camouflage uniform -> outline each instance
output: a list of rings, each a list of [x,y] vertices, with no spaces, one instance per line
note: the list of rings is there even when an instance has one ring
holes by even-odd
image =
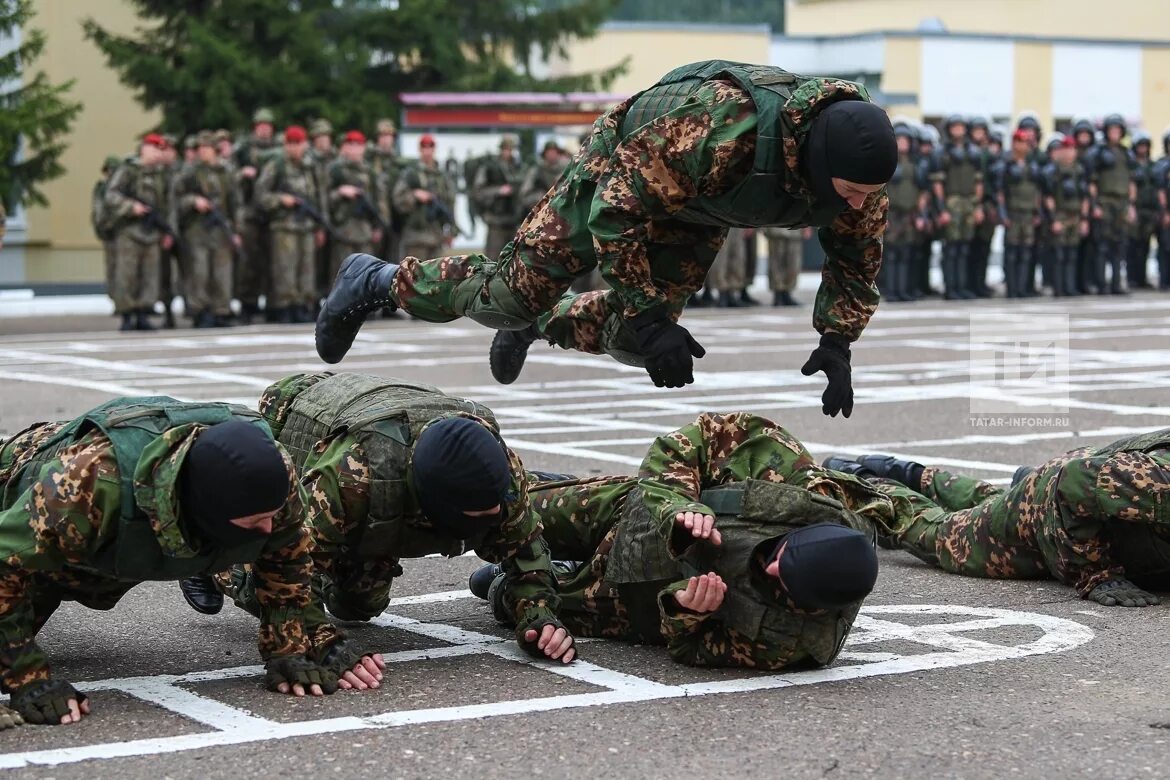
[[[971,245],[975,236],[976,214],[982,209],[983,191],[983,152],[965,136],[957,141],[948,137],[935,155],[930,176],[937,197],[941,196],[941,202],[936,204],[939,212],[949,214],[950,220],[943,228],[943,254],[941,262],[947,298],[972,298],[975,294],[970,288],[972,280]],[[953,119],[948,121],[948,128],[955,123]]]
[[[105,276],[107,290],[113,290],[113,278],[115,251],[114,238],[114,221],[111,214],[111,210],[106,203],[105,196],[110,178],[120,162],[116,157],[107,158],[101,178],[95,182],[91,195],[91,226],[102,245]]]
[[[474,182],[470,184],[472,196],[477,201],[477,211],[488,227],[484,255],[491,259],[499,257],[506,244],[511,241],[524,215],[520,208],[520,192],[525,172],[516,152],[516,141],[510,137],[506,137],[501,143],[501,150],[508,148],[513,149],[513,156],[507,160],[501,155],[489,158],[477,169]],[[506,186],[511,188],[510,193],[505,195],[500,191]]]
[[[392,202],[392,194],[398,178],[403,168],[403,162],[393,149],[384,150],[375,145],[369,150],[368,161],[374,172],[377,181],[380,198],[379,208],[387,215],[387,221],[392,229],[385,232],[378,256],[396,259],[399,255],[399,243],[400,221],[394,210]],[[397,128],[391,120],[379,120],[376,127],[378,135],[397,133]]]
[[[133,205],[138,202],[145,204],[166,221],[171,218],[171,201],[168,189],[168,177],[164,166],[142,166],[135,157],[128,160],[111,175],[105,190],[105,205],[110,211],[109,217],[113,222],[114,261],[109,294],[114,301],[116,314],[149,311],[159,298],[159,274],[163,258],[161,246],[162,232],[144,225],[142,219],[133,215]]]
[[[485,526],[484,537],[464,541],[434,526],[422,513],[408,477],[411,448],[428,423],[458,414],[479,421],[499,436],[488,409],[472,402],[446,396],[436,389],[390,379],[327,373],[290,375],[269,387],[260,399],[260,409],[298,465],[309,498],[308,511],[316,594],[335,617],[346,620],[369,620],[387,607],[393,579],[403,574],[399,560],[434,554],[455,557],[471,550],[485,560],[502,563],[511,585],[508,606],[520,639],[529,627],[555,622],[558,598],[540,523],[529,507],[528,480],[519,457],[508,448],[512,477],[502,523]],[[315,414],[338,421],[319,442],[306,432],[304,421]],[[237,569],[233,594],[245,609],[252,600],[244,573]],[[401,399],[421,400],[422,407],[436,410],[419,425]],[[343,426],[347,413],[358,408],[365,421]],[[384,445],[384,434],[404,446]]]
[[[769,287],[774,292],[791,292],[795,290],[798,282],[803,260],[803,228],[792,228],[767,227],[762,229],[767,248]]]
[[[197,162],[182,169],[174,184],[173,199],[181,228],[185,255],[189,264],[185,282],[185,291],[188,314],[194,316],[206,311],[222,319],[231,316],[230,304],[233,294],[233,260],[235,253],[233,238],[242,219],[242,203],[232,170],[221,163],[210,164]],[[227,228],[214,224],[210,213],[202,214],[195,209],[195,199],[199,196],[209,199],[226,221]]]
[[[835,522],[863,530],[893,527],[892,501],[860,479],[821,468],[797,439],[770,420],[746,413],[704,414],[690,424],[654,441],[642,462],[638,477],[605,477],[536,485],[528,494],[553,556],[585,561],[574,572],[560,576],[560,618],[578,635],[665,644],[674,661],[701,666],[736,666],[775,670],[796,665],[826,665],[837,656],[860,606],[860,601],[838,610],[800,610],[761,570],[778,537],[798,526],[814,522]],[[698,614],[679,606],[672,595],[685,588],[689,577],[713,569],[730,585],[722,606],[713,613]],[[714,514],[723,540],[719,548],[697,540],[675,523],[676,513],[691,511]]]
[[[818,224],[827,256],[814,314],[815,328],[857,339],[879,300],[873,282],[881,263],[881,235],[885,228],[887,200],[882,190],[870,196],[861,209],[836,212],[817,204],[800,170],[799,153],[818,110],[839,99],[869,99],[862,86],[846,81],[795,76],[776,68],[713,61],[676,69],[660,85],[629,99],[602,115],[556,184],[530,212],[499,259],[471,254],[434,259],[404,258],[390,293],[405,310],[423,320],[440,322],[466,316],[494,328],[521,329],[534,321],[545,339],[562,347],[592,353],[608,352],[630,363],[642,361],[625,320],[660,306],[677,319],[691,294],[700,288],[729,227]],[[754,90],[775,116],[766,120],[779,137],[765,136],[775,157],[768,164],[756,159],[759,113],[748,89]],[[597,265],[614,290],[564,295],[571,282]],[[777,197],[755,197],[760,188]]]
[[[386,206],[381,196],[377,178],[371,167],[364,162],[352,162],[339,158],[329,166],[325,186],[330,221],[334,228],[331,243],[330,279],[335,276],[343,260],[349,255],[355,253],[370,253],[375,251],[373,235],[378,228],[378,221],[387,222]],[[369,208],[374,210],[375,215],[363,210],[360,198],[347,199],[341,196],[337,189],[344,185],[352,185],[362,191]]]
[[[271,294],[271,264],[267,233],[263,218],[263,208],[259,201],[257,187],[260,174],[266,163],[282,151],[279,141],[274,134],[273,138],[265,139],[252,135],[237,147],[233,160],[224,162],[236,175],[242,207],[240,233],[242,240],[242,251],[237,253],[233,282],[236,295],[245,314],[253,314],[259,310],[259,296]],[[246,167],[256,168],[256,178],[244,177],[242,171]]]
[[[290,194],[302,199],[324,216],[326,210],[323,188],[319,183],[313,166],[307,157],[298,162],[282,155],[266,164],[256,183],[256,205],[268,218],[271,247],[270,296],[266,303],[269,310],[288,310],[294,307],[309,307],[316,299],[315,264],[315,233],[322,228],[306,216],[297,213],[297,207],[287,208],[281,204],[281,195]]]
[[[1042,177],[1039,165],[1033,161],[1008,157],[1003,160],[993,169],[994,185],[1001,222],[1005,224],[1003,264],[1007,297],[1024,297],[1034,282],[1031,259],[1036,237],[1036,225],[1039,219]]]
[[[896,301],[913,299],[916,282],[914,275],[915,256],[921,241],[916,222],[921,212],[922,192],[916,162],[911,153],[899,155],[898,164],[893,177],[886,187],[890,203],[888,228],[884,237],[884,254],[879,286],[884,298]]]
[[[316,256],[316,277],[318,297],[325,295],[333,281],[333,277],[329,273],[331,253],[331,240],[327,240],[326,245],[317,249]],[[315,169],[317,180],[323,184],[328,183],[328,172],[329,168],[337,158],[336,150],[324,152],[312,145],[307,153],[308,158]],[[314,141],[320,136],[331,136],[333,131],[332,125],[326,120],[318,119],[311,123],[309,129],[310,140]]]
[[[1090,193],[1094,200],[1094,207],[1101,210],[1102,215],[1094,220],[1094,235],[1096,246],[1094,272],[1097,293],[1122,292],[1122,268],[1127,252],[1129,227],[1128,214],[1134,203],[1134,185],[1131,179],[1131,172],[1137,164],[1132,152],[1123,146],[1104,143],[1093,147],[1085,156],[1084,161],[1090,184]],[[1111,268],[1109,283],[1106,287],[1106,264]]]
[[[728,305],[733,300],[737,301],[741,290],[747,285],[748,260],[745,243],[745,229],[733,228],[728,230],[723,244],[719,249],[708,273],[707,285],[720,293],[720,304]]]
[[[437,199],[449,208],[453,208],[455,191],[453,184],[436,162],[432,167],[425,166],[420,160],[403,170],[396,183],[392,198],[394,208],[404,217],[403,229],[400,241],[400,252],[407,261],[418,263],[421,259],[436,256],[442,251],[445,238],[453,233],[454,225],[444,220],[430,204],[420,204],[414,196],[413,189],[423,189],[432,192]],[[416,313],[407,306],[408,311]]]
[[[1075,161],[1065,167],[1052,160],[1042,170],[1041,178],[1042,190],[1049,219],[1044,228],[1052,234],[1053,270],[1053,290],[1056,295],[1071,296],[1079,293],[1079,249],[1081,242],[1080,227],[1086,221],[1088,212],[1087,187],[1083,166]]]
[[[145,580],[176,580],[199,573],[210,573],[237,561],[255,561],[261,622],[258,643],[262,658],[304,654],[310,650],[304,619],[311,600],[309,538],[303,523],[305,494],[296,481],[292,461],[285,455],[292,487],[284,508],[274,517],[270,536],[233,550],[195,546],[185,536],[175,488],[183,459],[204,425],[233,416],[257,422],[256,413],[222,404],[182,404],[166,398],[116,399],[73,422],[37,423],[0,445],[0,688],[8,692],[27,683],[50,679],[49,663],[34,637],[62,601],[75,601],[92,609],[109,610],[136,584]],[[150,428],[149,441],[136,452],[114,447],[120,415],[128,428]],[[142,412],[168,404],[167,414]],[[135,498],[132,510],[122,504],[128,494]]]
[[[1170,489],[1170,428],[1097,447],[1073,450],[1038,467],[1033,473],[1008,490],[928,466],[921,477],[922,490],[918,492],[890,480],[872,480],[874,485],[895,500],[897,526],[890,543],[947,572],[985,578],[1056,578],[1083,596],[1105,581],[1128,577],[1138,581],[1170,582],[1170,514],[1165,496]]]
[[[1160,217],[1160,208],[1157,195],[1157,178],[1155,174],[1155,165],[1148,156],[1143,159],[1137,159],[1132,175],[1133,182],[1136,189],[1136,221],[1130,227],[1129,253],[1126,268],[1129,289],[1149,288],[1147,268],[1152,238],[1159,227]]]

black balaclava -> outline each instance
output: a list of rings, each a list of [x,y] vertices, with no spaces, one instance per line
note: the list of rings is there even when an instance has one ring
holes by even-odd
[[[879,564],[870,538],[859,531],[832,523],[818,523],[793,530],[780,538],[770,559],[774,559],[783,545],[784,549],[779,561],[780,585],[795,605],[802,609],[826,609],[837,608],[856,602],[870,593],[876,581]]]
[[[259,426],[234,419],[211,426],[199,433],[183,460],[179,476],[180,516],[186,519],[195,533],[218,546],[228,547],[247,543],[267,534],[262,531],[238,527],[229,520],[279,510],[286,503],[291,486],[289,473],[276,443]]]
[[[814,118],[801,163],[817,202],[822,205],[836,207],[838,212],[848,209],[848,204],[836,191],[832,184],[832,178],[839,178],[858,184],[874,185],[887,183],[893,176],[897,166],[898,156],[894,131],[886,113],[873,103],[861,100],[842,100],[829,105]]]
[[[487,526],[502,521],[506,494],[512,478],[507,455],[499,440],[483,425],[469,418],[453,417],[434,422],[426,427],[413,447],[412,466],[414,485],[422,511],[435,526],[464,540],[479,536]],[[501,505],[500,515],[468,517],[464,512],[489,509]]]

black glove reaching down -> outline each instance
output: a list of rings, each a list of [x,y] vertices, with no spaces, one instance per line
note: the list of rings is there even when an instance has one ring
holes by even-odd
[[[657,387],[682,387],[693,382],[693,358],[703,358],[706,350],[692,337],[687,329],[670,319],[665,309],[647,310],[628,321],[644,360],[646,370]]]
[[[266,664],[265,684],[268,690],[277,692],[282,684],[291,686],[300,685],[307,691],[313,685],[318,685],[326,696],[338,691],[338,676],[332,671],[320,664],[303,656],[278,656],[269,659]]]
[[[823,414],[835,417],[840,411],[846,419],[852,414],[854,398],[851,380],[850,351],[848,340],[840,334],[828,333],[822,335],[819,344],[801,370],[802,375],[810,376],[819,371],[824,371],[828,380],[828,385],[822,396]]]

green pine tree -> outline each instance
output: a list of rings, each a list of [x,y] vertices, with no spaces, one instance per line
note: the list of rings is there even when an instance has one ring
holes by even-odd
[[[0,171],[0,198],[9,209],[17,203],[43,205],[48,203],[38,185],[60,176],[65,171],[59,160],[66,148],[65,140],[82,105],[67,99],[73,82],[53,86],[43,72],[34,71],[34,63],[44,50],[45,38],[43,32],[28,26],[32,17],[31,0],[0,0],[0,37],[18,37],[20,45],[0,56],[0,156],[6,163]]]
[[[369,126],[379,117],[392,114],[398,92],[435,89],[588,89],[603,86],[619,74],[619,68],[541,83],[527,68],[527,57],[513,57],[513,51],[556,53],[573,38],[592,34],[618,0],[551,0],[539,5],[528,0],[225,0],[131,0],[143,25],[129,36],[113,34],[91,18],[84,22],[85,31],[145,107],[162,111],[166,130],[178,133],[205,127],[246,127],[256,106],[271,107],[281,123],[325,117],[338,127]]]

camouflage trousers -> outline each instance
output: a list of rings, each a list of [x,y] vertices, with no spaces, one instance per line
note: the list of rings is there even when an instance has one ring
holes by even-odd
[[[190,233],[185,239],[186,255],[189,266],[185,275],[185,294],[187,314],[191,316],[208,309],[212,314],[226,316],[231,315],[230,304],[233,292],[233,255],[231,243],[227,238],[219,234],[194,236]]]
[[[569,168],[522,222],[515,235],[495,259],[478,253],[427,259],[406,255],[391,291],[399,306],[422,321],[445,322],[465,316],[493,329],[520,330],[535,322],[543,338],[561,347],[596,354],[607,353],[629,364],[640,365],[632,337],[623,324],[623,316],[631,314],[618,291],[597,291],[574,295],[567,293],[573,280],[591,272],[598,264],[589,223],[596,183],[588,179],[580,160]],[[725,235],[725,229],[666,219],[648,223],[644,242],[649,262],[648,284],[664,295],[667,311],[677,320],[692,293],[700,289]]]
[[[709,288],[724,293],[736,293],[750,285],[748,255],[746,251],[743,230],[734,229],[729,231],[723,244],[720,248],[710,270],[706,281]]]
[[[268,308],[275,309],[311,304],[315,299],[315,244],[313,231],[274,230],[271,235],[272,263],[270,274],[270,297],[267,303]]]
[[[271,295],[271,281],[269,272],[270,244],[268,232],[263,224],[249,217],[244,221],[241,233],[242,243],[242,251],[236,254],[233,280],[235,296],[243,306],[253,309],[257,308],[260,295]]]
[[[261,615],[260,604],[256,594],[256,581],[250,564],[238,564],[228,570],[214,574],[213,579],[217,588],[238,607],[259,619]],[[314,574],[313,583],[313,600],[306,609],[304,615],[305,631],[312,648],[319,650],[326,649],[340,639],[345,639],[345,633],[331,623],[321,606],[322,601],[319,597],[318,578]]]
[[[798,283],[803,259],[803,241],[798,238],[784,237],[767,237],[769,288],[774,291],[784,291],[791,292],[795,290]]]
[[[1105,487],[1133,475],[1095,474],[1088,482],[1095,486],[1085,490],[1069,488],[1072,471],[1095,468],[1091,448],[1082,448],[1049,460],[1015,485],[1006,489],[972,478],[929,467],[923,472],[921,493],[885,478],[870,483],[895,500],[896,524],[888,544],[907,551],[926,562],[951,573],[992,579],[1027,579],[1054,578],[1074,587],[1083,596],[1102,582],[1120,576],[1161,574],[1165,565],[1157,559],[1170,549],[1170,518],[1155,512],[1122,517],[1100,506],[1111,492]],[[1170,474],[1170,457],[1162,456],[1166,471]],[[1145,499],[1152,504],[1157,501],[1156,490]],[[1140,539],[1137,543],[1121,544],[1126,537]],[[1163,548],[1154,555],[1148,550],[1151,546]]]
[[[976,228],[974,217],[977,202],[973,196],[957,195],[951,195],[946,198],[946,208],[952,219],[943,229],[945,242],[952,243],[970,242],[974,237]]]
[[[159,277],[164,256],[158,242],[141,243],[133,238],[128,231],[123,231],[115,238],[109,290],[109,295],[113,300],[116,313],[121,314],[152,308],[159,296]]]
[[[35,641],[35,636],[63,601],[74,601],[88,608],[103,611],[112,609],[125,594],[137,584],[79,571],[18,571],[0,563],[0,691],[8,692],[27,683],[48,678],[48,659]]]

